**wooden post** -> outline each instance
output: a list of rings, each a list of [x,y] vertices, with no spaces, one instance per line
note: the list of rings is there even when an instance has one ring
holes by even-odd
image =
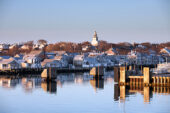
[[[163,79],[164,78],[160,77],[160,82],[161,86],[163,83]]]
[[[167,77],[167,78],[167,82],[169,85],[170,81],[169,77]]]
[[[136,81],[134,77],[133,79],[133,85],[134,83],[134,86]]]
[[[119,67],[114,67],[114,82],[119,82],[119,75],[120,77]]]
[[[56,68],[51,68],[51,67],[47,69],[44,69],[42,73],[41,72],[41,77],[46,79],[47,80],[51,80],[56,78],[57,73]]]
[[[153,77],[153,83],[156,84],[156,77]]]
[[[166,77],[163,77],[164,85],[165,87],[166,83]]]
[[[157,85],[159,85],[159,77],[157,77]]]
[[[100,66],[101,67],[93,67],[90,71],[90,75],[92,75],[96,78],[102,78],[102,77],[104,74],[104,67]]]
[[[133,82],[131,77],[130,80],[130,84],[134,83]]]
[[[144,67],[143,74],[144,72],[144,83],[145,85],[149,85],[150,83],[150,79],[151,77],[149,67]]]
[[[127,63],[125,63],[126,69],[127,72]]]
[[[129,66],[129,71],[132,70],[132,66]]]
[[[126,82],[126,76],[125,67],[120,67],[120,82],[121,84],[125,84]]]
[[[141,74],[143,74],[142,64],[141,67]]]
[[[96,68],[94,66],[90,71],[90,75],[94,75],[95,77],[96,73]]]
[[[136,83],[138,86],[139,80],[139,78],[136,78]]]

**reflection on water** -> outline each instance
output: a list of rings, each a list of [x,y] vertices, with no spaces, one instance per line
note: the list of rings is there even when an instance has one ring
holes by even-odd
[[[14,76],[6,77],[0,76],[0,92],[1,92],[0,96],[2,96],[5,91],[4,95],[8,94],[8,98],[10,99],[9,102],[14,98],[21,98],[17,95],[21,95],[24,99],[30,96],[25,94],[31,94],[31,98],[38,100],[36,103],[41,105],[41,107],[47,106],[55,111],[57,108],[61,113],[68,110],[64,108],[68,108],[72,109],[68,112],[82,112],[87,110],[87,112],[91,110],[95,112],[125,112],[125,105],[122,109],[121,106],[116,104],[126,103],[130,105],[126,107],[127,111],[131,112],[131,104],[138,103],[138,106],[135,108],[142,109],[141,112],[145,112],[143,110],[144,107],[143,104],[147,103],[147,105],[157,106],[164,105],[164,112],[168,112],[168,107],[161,102],[154,104],[155,102],[160,101],[156,94],[162,95],[163,100],[165,95],[166,97],[166,105],[168,101],[167,100],[170,99],[170,87],[144,87],[142,84],[134,85],[119,86],[118,84],[114,84],[113,77],[113,72],[108,72],[103,79],[95,79],[87,73],[79,73],[59,74],[56,80],[52,81],[45,81],[40,78],[40,75],[29,75],[29,77],[20,77]],[[27,103],[22,103],[23,109],[18,107],[14,109],[11,104],[7,104],[6,107],[14,110],[17,109],[21,109],[25,112],[28,111],[24,111],[27,107]],[[12,90],[14,94],[17,93],[16,95],[9,95],[9,90]],[[41,104],[41,99],[47,99],[45,103]],[[53,107],[48,102],[49,98],[51,103],[57,106]],[[32,110],[26,109],[30,112],[36,112]],[[77,105],[77,103],[82,103],[84,104]],[[41,95],[39,99],[37,95]],[[32,104],[36,101],[31,101]],[[33,92],[39,92],[37,94]],[[50,99],[49,96],[53,96]],[[72,108],[69,108],[71,104]],[[86,105],[86,108],[82,107]],[[21,99],[17,101],[22,101]],[[1,101],[0,105],[2,105]],[[154,101],[154,103],[151,102]],[[114,103],[114,108],[113,106]]]
[[[129,95],[133,95],[137,93],[141,93],[139,94],[143,95],[143,99],[145,103],[151,102],[149,101],[151,100],[153,96],[153,92],[154,93],[165,95],[169,95],[170,93],[170,87],[166,87],[154,86],[155,87],[143,86],[142,84],[140,85],[136,85],[124,86],[126,85],[119,86],[118,84],[114,84],[114,100],[117,101],[120,99],[120,102],[124,102],[126,100],[126,96],[128,99]]]
[[[102,79],[92,79],[91,81],[90,79],[90,84],[91,84],[95,91],[96,93],[97,89],[104,89],[104,80]]]
[[[86,73],[82,73],[76,74],[77,73],[72,73],[70,74],[61,74],[56,77],[58,78],[52,81],[46,81],[41,79],[40,75],[33,75],[29,77],[17,77],[13,76],[5,77],[0,77],[0,86],[2,86],[4,88],[14,88],[18,85],[17,84],[21,85],[26,93],[28,92],[28,93],[32,92],[34,88],[40,88],[40,87],[46,92],[52,93],[56,93],[57,91],[57,83],[61,88],[64,83],[71,83],[80,84],[84,83],[89,82],[93,88],[94,88],[95,92],[99,89],[104,89],[104,79],[95,79],[91,76]],[[113,78],[110,76],[106,76],[105,79],[106,80],[108,79],[109,82],[110,78],[113,82]]]
[[[45,81],[41,82],[41,87],[42,87],[44,91],[52,93],[56,93],[57,91],[57,82],[55,81]]]

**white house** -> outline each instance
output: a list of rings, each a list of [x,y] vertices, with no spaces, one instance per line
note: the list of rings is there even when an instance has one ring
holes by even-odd
[[[36,63],[40,63],[45,57],[45,52],[40,50],[36,51],[32,51],[28,54],[24,55],[23,59],[26,61],[28,61],[26,62],[32,64]]]
[[[73,59],[73,65],[77,67],[82,67],[84,58],[84,55],[76,55]]]
[[[28,45],[23,45],[22,44],[21,49],[26,50],[27,50],[31,47]]]
[[[38,50],[38,49],[42,49],[47,45],[45,44],[35,44],[34,46],[33,44],[33,49]]]
[[[109,50],[105,52],[107,55],[117,55],[118,53],[114,48],[110,48]]]
[[[14,49],[12,48],[17,47],[17,44],[13,44],[9,46],[9,49]]]
[[[41,65],[44,69],[44,67],[59,67],[57,68],[62,67],[62,63],[56,60],[52,59],[45,59],[43,60],[45,61],[41,62]]]
[[[0,51],[5,50],[9,50],[9,44],[0,44]]]
[[[161,49],[160,53],[164,54],[162,55],[170,56],[170,49],[166,47],[162,49]]]
[[[20,68],[20,64],[15,60],[12,58],[8,59],[4,59],[0,60],[0,68],[1,70],[5,70],[18,69]]]

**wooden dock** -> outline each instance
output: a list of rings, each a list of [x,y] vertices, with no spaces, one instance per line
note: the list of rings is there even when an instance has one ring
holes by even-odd
[[[141,75],[129,75],[128,71],[130,71],[125,69],[127,68],[123,67],[115,67],[114,72],[114,81],[119,84],[122,85],[126,85],[133,84],[133,85],[137,84],[135,85],[140,84],[144,84],[146,86],[166,86],[170,87],[170,74],[155,75],[152,73],[151,72],[149,67],[144,67],[143,70],[143,74]],[[131,69],[130,67],[129,69]]]
[[[22,74],[20,75],[25,74],[41,74],[42,73],[44,69],[49,69],[47,68],[23,68],[21,69],[8,69],[0,70],[0,75],[7,75]],[[78,72],[85,72],[90,71],[90,68],[56,68],[57,73],[63,73]]]

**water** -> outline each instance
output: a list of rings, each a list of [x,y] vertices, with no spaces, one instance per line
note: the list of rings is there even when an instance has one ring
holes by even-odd
[[[55,82],[42,82],[40,75],[18,78],[6,78],[0,77],[0,113],[170,113],[170,106],[169,108],[170,101],[169,88],[162,88],[138,87],[126,86],[127,87],[122,86],[120,87],[114,84],[113,78],[113,74],[112,72],[105,75],[103,80],[95,80],[86,73],[80,73],[60,74]]]

